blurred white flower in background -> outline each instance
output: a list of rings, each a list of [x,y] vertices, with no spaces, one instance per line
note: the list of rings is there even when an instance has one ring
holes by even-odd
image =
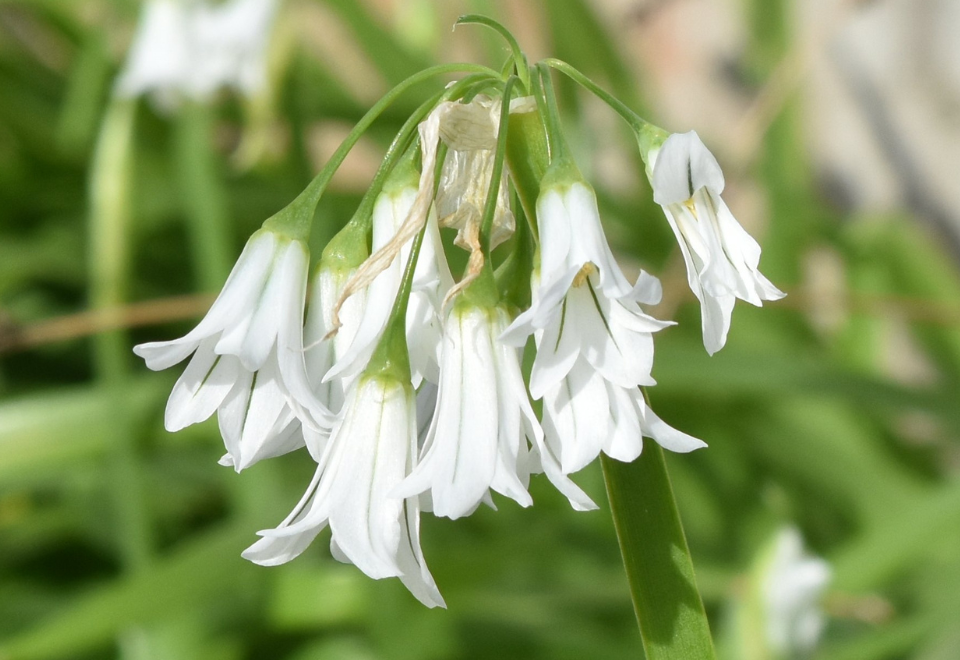
[[[824,616],[819,606],[819,601],[831,578],[831,569],[825,560],[805,553],[802,538],[798,530],[791,527],[782,530],[775,539],[761,582],[762,597],[765,605],[766,621],[765,631],[770,649],[780,658],[791,658],[811,652],[816,646],[825,624]]]
[[[150,93],[162,108],[171,109],[184,98],[204,102],[222,88],[231,88],[247,96],[254,96],[264,87],[266,80],[266,59],[269,36],[276,10],[276,0],[232,0],[216,5],[201,1],[181,0],[148,0],[144,6],[127,60],[117,82],[115,92],[118,96],[128,98]]]

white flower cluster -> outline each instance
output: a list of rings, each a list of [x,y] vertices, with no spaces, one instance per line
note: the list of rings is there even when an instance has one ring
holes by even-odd
[[[399,165],[375,198],[368,237],[358,249],[370,259],[346,259],[340,242],[358,227],[351,223],[326,250],[308,288],[309,253],[304,239],[267,222],[250,240],[216,302],[196,328],[181,339],[137,346],[150,369],[162,369],[193,356],[169,399],[165,424],[171,432],[217,413],[227,452],[222,462],[240,471],[260,460],[305,446],[318,467],[303,497],[286,519],[243,553],[246,558],[263,565],[277,565],[298,556],[327,525],[331,529],[331,554],[376,578],[396,576],[428,607],[445,604],[425,564],[419,541],[420,511],[451,518],[468,515],[483,503],[494,506],[493,492],[530,506],[529,476],[542,472],[578,511],[597,507],[569,477],[603,453],[628,462],[640,455],[643,435],[676,452],[689,452],[705,444],[667,425],[649,408],[639,387],[652,385],[653,334],[672,324],[647,315],[640,306],[659,302],[660,281],[645,272],[632,285],[620,270],[605,238],[593,189],[579,177],[544,177],[535,207],[539,263],[522,276],[530,281],[530,308],[518,311],[500,296],[487,251],[518,230],[505,170],[494,206],[488,205],[502,104],[479,95],[469,103],[440,102],[419,126],[420,172]],[[716,163],[693,133],[665,141],[652,168],[655,192],[681,242],[691,273],[690,284],[704,305],[705,343],[714,351],[725,337],[733,296],[756,302],[780,295],[756,270],[759,251],[719,199],[722,182]],[[471,251],[469,273],[457,284],[450,273],[440,236],[440,225],[458,229],[456,244]],[[537,348],[529,377],[524,377],[521,355],[531,336]],[[511,104],[513,113],[536,112],[536,104],[522,99]]]
[[[147,0],[123,70],[116,84],[116,93],[123,98],[151,93],[161,106],[170,107],[182,99],[206,100],[221,88],[229,87],[251,97],[264,87],[266,80],[266,51],[277,0],[229,0],[216,4],[203,0]]]

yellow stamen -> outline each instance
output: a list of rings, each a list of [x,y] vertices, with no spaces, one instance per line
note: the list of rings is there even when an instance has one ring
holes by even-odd
[[[591,262],[587,262],[580,270],[575,277],[573,283],[573,287],[579,287],[593,274],[597,272],[596,266]]]

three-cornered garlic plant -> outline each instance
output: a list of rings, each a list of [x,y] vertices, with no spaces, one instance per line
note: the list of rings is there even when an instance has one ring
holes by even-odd
[[[656,442],[649,461],[662,460],[659,447],[682,454],[706,444],[664,422],[650,407],[643,388],[653,386],[654,336],[672,325],[645,312],[661,298],[660,280],[643,270],[633,283],[624,275],[605,236],[595,192],[577,168],[566,145],[550,77],[552,66],[606,100],[636,130],[657,202],[662,205],[688,267],[690,286],[702,305],[704,343],[711,354],[724,344],[735,297],[755,304],[783,296],[757,269],[760,251],[720,199],[724,182],[717,163],[694,133],[671,136],[642,120],[567,64],[551,59],[531,67],[503,27],[481,16],[460,20],[493,27],[506,37],[514,53],[501,71],[470,64],[439,65],[418,73],[391,90],[362,119],[312,183],[252,236],[206,317],[185,337],[135,347],[151,369],[163,369],[191,358],[167,404],[166,427],[174,431],[217,414],[227,453],[222,462],[239,471],[260,460],[305,447],[304,459],[316,463],[315,475],[289,516],[244,552],[246,559],[268,566],[296,558],[329,525],[331,554],[374,578],[397,577],[428,607],[445,605],[425,563],[419,537],[421,511],[459,519],[502,495],[525,507],[532,505],[531,476],[542,473],[581,512],[598,506],[570,477],[602,454],[623,463],[639,459],[644,435]],[[360,137],[394,100],[415,85],[454,72],[463,76],[426,99],[401,127],[352,219],[325,218],[342,227],[327,245],[312,273],[307,244],[317,205],[335,171]],[[624,555],[642,550],[621,533],[625,503],[616,500],[618,476],[603,463]],[[466,249],[464,273],[455,279],[448,264],[448,250]],[[669,486],[647,505],[676,514]],[[641,533],[645,546],[665,542],[654,528]]]

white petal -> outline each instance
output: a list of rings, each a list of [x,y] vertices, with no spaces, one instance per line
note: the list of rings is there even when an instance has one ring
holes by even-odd
[[[333,536],[344,554],[359,568],[371,577],[377,578],[402,575],[396,559],[401,538],[401,522],[402,501],[388,494],[402,480],[407,468],[409,439],[396,432],[401,429],[412,435],[414,427],[414,402],[412,396],[407,396],[404,388],[393,384],[385,385],[377,379],[362,379],[358,384],[354,408],[347,412],[344,423],[331,441],[347,446],[337,465],[329,464],[329,470],[320,481],[331,480],[329,521]]]
[[[578,361],[566,378],[544,397],[543,415],[544,419],[544,429],[548,436],[552,435],[560,447],[560,461],[562,472],[568,474],[578,471],[596,458],[609,434],[609,405],[605,382],[583,359]]]
[[[733,293],[739,297],[754,296],[748,289],[740,271],[749,275],[743,261],[743,256],[739,251],[740,246],[736,246],[737,252],[728,252],[725,248],[717,216],[717,208],[715,204],[720,199],[702,190],[694,195],[697,224],[710,256],[700,273],[701,285],[708,294],[718,296]],[[755,247],[759,252],[759,246]],[[748,237],[754,244],[753,239]]]
[[[240,366],[235,384],[221,405],[218,410],[218,422],[221,435],[223,439],[227,453],[231,460],[230,464],[240,471],[239,465],[242,457],[241,446],[241,439],[244,422],[254,382],[254,375]]]
[[[439,389],[437,385],[429,381],[424,381],[417,391],[416,407],[417,425],[417,438],[422,441],[425,437],[431,424],[437,404]]]
[[[437,313],[437,306],[424,292],[412,291],[409,299],[406,320],[406,332],[413,383],[417,387],[424,378],[435,383],[439,380],[439,364],[442,341],[442,324]]]
[[[589,281],[580,287],[575,287],[568,296],[569,313],[578,319],[583,357],[607,380],[624,387],[629,387],[641,384],[654,384],[650,374],[653,358],[653,342],[651,334],[635,332],[613,322],[611,307],[619,305],[616,301],[611,302],[591,291],[592,285]]]
[[[165,428],[172,433],[191,425],[206,420],[216,411],[231,390],[237,377],[240,366],[238,360],[231,356],[218,356],[212,350],[217,340],[215,336],[203,341],[174,387],[168,400],[165,413]]]
[[[434,579],[427,568],[420,544],[419,535],[419,508],[417,504],[417,498],[410,498],[405,501],[403,513],[401,520],[401,538],[397,559],[401,572],[400,578],[403,583],[418,600],[428,607],[447,607],[438,589]]]
[[[333,423],[333,415],[324,401],[315,394],[308,375],[303,342],[303,320],[307,281],[307,271],[309,255],[305,247],[294,241],[284,265],[286,270],[283,279],[287,281],[287,287],[281,292],[277,344],[277,356],[280,375],[285,389],[290,398],[289,402],[299,418],[308,426],[319,432],[330,428]]]
[[[530,378],[530,394],[536,400],[542,398],[547,390],[555,387],[570,371],[581,352],[581,339],[578,321],[573,310],[564,298],[559,316],[545,328],[538,342],[538,348]]]
[[[639,303],[650,305],[655,305],[660,303],[662,299],[662,287],[660,279],[642,270],[639,275],[632,290],[627,294],[626,298]]]
[[[290,561],[300,555],[312,542],[324,527],[320,526],[308,530],[296,535],[286,536],[265,536],[244,550],[240,555],[245,559],[262,566],[276,566]]]
[[[643,400],[642,394],[638,391],[634,395],[638,400],[638,406],[641,411],[641,423],[643,434],[653,439],[664,448],[677,453],[686,453],[707,446],[703,441],[673,428],[661,420]]]
[[[262,444],[252,452],[245,453],[243,457],[246,467],[265,459],[277,457],[292,452],[305,446],[305,439],[304,428],[289,408],[284,408],[281,414],[267,435],[268,441]]]
[[[701,305],[702,331],[705,349],[711,356],[720,350],[725,344],[730,326],[735,299],[732,294],[716,298],[701,292]]]
[[[248,467],[265,455],[273,455],[274,451],[269,445],[276,439],[278,431],[277,422],[286,409],[287,397],[281,383],[279,371],[275,355],[271,355],[264,364],[262,369],[256,373],[238,427],[234,427],[240,434],[239,446],[240,454],[237,464],[238,471]]]
[[[568,258],[571,248],[571,219],[565,204],[562,189],[554,188],[543,189],[537,201],[537,217],[540,239],[540,257],[541,287],[549,287],[557,279],[563,276],[570,268]]]
[[[595,265],[599,270],[600,286],[607,297],[616,297],[627,295],[632,289],[619,267],[611,251],[602,227],[595,194],[586,184],[579,182],[571,185],[565,198],[571,224],[571,240],[569,265],[580,267],[589,262]]]
[[[523,432],[522,414],[526,413],[527,420],[536,423],[536,418],[530,405],[522,377],[516,349],[496,344],[494,348],[495,366],[497,370],[497,391],[500,414],[498,435],[497,460],[490,488],[508,497],[526,507],[532,505],[533,501],[518,473],[518,465],[520,454],[526,452],[526,437]],[[500,313],[498,326],[492,329],[493,335],[499,334],[500,329],[507,325],[506,314]]]
[[[536,449],[544,472],[550,481],[568,500],[573,508],[578,511],[596,510],[597,506],[575,483],[562,473],[558,459],[541,437],[536,441]]]
[[[258,305],[245,332],[238,354],[244,367],[251,371],[260,369],[275,344],[283,317],[283,300],[292,291],[298,291],[300,284],[299,279],[305,276],[304,245],[298,241],[290,241],[285,245],[278,246],[278,253],[268,280],[259,300]]]
[[[200,323],[184,337],[170,341],[145,343],[134,347],[134,353],[143,358],[150,369],[161,370],[180,362],[193,352],[202,340],[239,324],[252,313],[253,307],[265,280],[272,257],[275,241],[271,232],[257,232],[251,237],[240,256],[218,297]]]
[[[462,311],[455,308],[449,314],[445,329],[437,409],[425,442],[421,462],[393,496],[408,497],[428,489],[432,490],[434,515],[457,519],[473,510],[489,487],[495,471],[498,429],[497,383],[489,324],[484,311],[472,308]]]
[[[710,200],[717,207],[717,220],[724,249],[727,254],[740,256],[739,260],[733,263],[744,283],[745,295],[740,298],[759,306],[761,300],[778,300],[786,295],[778,289],[758,271],[761,250],[759,244],[742,228],[721,198],[717,197]]]
[[[339,359],[323,378],[325,382],[335,378],[351,379],[357,376],[365,367],[373,353],[392,309],[402,277],[401,264],[398,255],[389,267],[376,277],[367,290],[365,306],[362,319],[347,352]]]
[[[681,203],[693,197],[693,193],[699,189],[705,187],[718,194],[722,192],[724,185],[724,178],[718,163],[694,131],[683,134],[674,134],[668,137],[660,149],[653,168],[652,182],[655,202],[662,205]]]
[[[323,471],[323,467],[318,467],[302,498],[287,517],[275,529],[258,532],[263,538],[249,547],[242,553],[242,557],[260,565],[273,566],[285,563],[293,559],[303,552],[306,548],[326,526],[326,519],[319,520],[315,525],[302,529],[296,533],[286,533],[287,528],[295,522],[303,521],[315,502],[316,490]]]
[[[611,432],[604,444],[603,451],[610,457],[623,462],[630,462],[636,459],[642,451],[643,446],[641,424],[639,416],[640,412],[635,394],[640,392],[634,387],[626,388],[610,383],[606,383],[609,403],[609,412],[611,420]]]

